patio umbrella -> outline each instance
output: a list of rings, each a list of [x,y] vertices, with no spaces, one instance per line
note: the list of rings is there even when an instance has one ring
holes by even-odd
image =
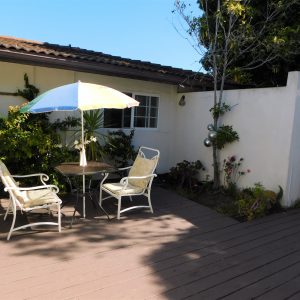
[[[123,109],[129,107],[138,106],[139,102],[123,93],[109,87],[105,86],[82,82],[78,81],[77,83],[69,84],[52,89],[40,95],[19,110],[20,112],[41,113],[56,111],[68,111],[81,110],[81,118],[82,148],[80,158],[80,166],[86,166],[86,158],[84,142],[84,126],[83,111],[96,109],[107,108]]]
[[[139,102],[119,91],[105,86],[81,82],[79,81],[76,83],[69,84],[52,89],[40,95],[19,110],[20,112],[27,113],[42,113],[56,111],[68,111],[81,110],[81,121],[82,149],[80,153],[80,166],[84,167],[87,166],[84,142],[84,124],[83,111],[104,108],[110,108],[123,109],[127,107],[139,106]],[[83,195],[85,195],[85,175],[83,175]],[[84,216],[85,218],[85,196],[83,196]]]

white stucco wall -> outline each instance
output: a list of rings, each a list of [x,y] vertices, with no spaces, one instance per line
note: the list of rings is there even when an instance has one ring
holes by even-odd
[[[221,123],[233,126],[240,136],[240,141],[227,146],[222,152],[221,162],[228,156],[234,155],[244,158],[242,169],[251,169],[250,173],[241,177],[239,182],[240,186],[250,186],[259,181],[267,188],[278,190],[278,184],[284,189],[284,204],[288,206],[300,197],[300,157],[299,153],[300,145],[300,77],[298,72],[289,73],[287,87],[238,90],[225,91],[224,101],[233,106],[232,111],[227,113],[223,118]],[[135,129],[134,143],[136,147],[143,145],[160,149],[161,157],[158,169],[159,173],[166,172],[177,163],[185,159],[189,161],[201,160],[207,170],[203,175],[209,174],[212,179],[212,149],[204,147],[203,142],[208,133],[207,124],[212,123],[212,119],[209,111],[213,104],[213,92],[185,93],[186,106],[179,106],[178,102],[182,94],[177,94],[175,86],[144,81],[56,69],[0,62],[0,92],[14,92],[18,89],[24,89],[24,73],[28,74],[31,83],[35,85],[42,92],[58,86],[80,80],[105,85],[127,92],[155,95],[160,96],[158,124],[158,129]],[[5,116],[9,105],[19,105],[25,101],[21,97],[7,96],[0,95],[0,114]],[[67,114],[63,112],[53,112],[51,118],[54,120],[58,118],[64,119]]]
[[[296,199],[300,199],[300,73],[292,72],[294,73],[290,73],[289,82],[289,86],[292,90],[296,91],[295,98],[295,106],[293,116],[293,121],[294,119],[292,131],[289,164],[287,183],[286,192],[286,197],[287,205],[291,205]]]
[[[234,107],[231,112],[226,113],[220,122],[226,125],[231,125],[239,133],[240,141],[225,147],[221,155],[221,163],[225,157],[233,155],[244,158],[242,169],[250,169],[251,172],[240,178],[239,185],[244,186],[250,186],[259,181],[267,188],[278,190],[278,184],[284,189],[284,204],[289,205],[300,197],[300,150],[300,121],[299,76],[299,72],[291,72],[289,76],[287,87],[238,90],[225,91],[224,101]],[[212,179],[213,172],[212,163],[212,148],[208,148],[203,145],[203,141],[208,135],[207,124],[212,123],[212,118],[208,110],[213,106],[213,92],[199,92],[185,94],[187,104],[183,107],[177,106],[175,147],[174,164],[185,159],[192,161],[199,159],[203,162]],[[177,95],[179,100],[182,95]]]
[[[25,72],[29,77],[29,82],[39,88],[41,93],[58,86],[78,81],[94,83],[109,86],[124,92],[139,93],[159,96],[160,100],[159,105],[158,129],[150,129],[136,128],[134,138],[134,144],[137,148],[141,145],[157,148],[161,150],[161,157],[158,168],[158,172],[164,172],[168,171],[172,162],[169,153],[173,151],[175,113],[176,105],[176,87],[171,85],[123,78],[86,73],[50,68],[23,65],[10,63],[0,62],[0,91],[13,93],[20,89],[24,89],[24,82],[23,77]],[[0,95],[0,113],[2,116],[7,115],[8,106],[13,105],[19,105],[25,101],[20,97]],[[58,118],[63,119],[70,113],[60,112],[52,112],[51,119],[55,120]]]

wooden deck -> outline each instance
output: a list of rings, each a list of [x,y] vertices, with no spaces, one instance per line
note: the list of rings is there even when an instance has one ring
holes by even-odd
[[[96,218],[91,206],[86,220],[77,220],[72,229],[68,229],[70,207],[64,208],[65,215],[63,232],[59,234],[53,230],[16,232],[8,243],[5,239],[12,217],[3,223],[3,208],[1,212],[0,231],[0,299],[6,299],[187,299],[300,299],[300,211],[296,210],[288,213],[274,215],[249,223],[240,223],[220,215],[211,210],[156,186],[153,191],[154,214],[136,211],[126,215],[120,221],[114,220],[108,221],[103,216]],[[2,208],[7,205],[7,199],[1,199]],[[115,207],[110,206],[109,209],[112,213]]]

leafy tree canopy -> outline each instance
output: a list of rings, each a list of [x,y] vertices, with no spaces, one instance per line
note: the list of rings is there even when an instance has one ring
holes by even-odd
[[[207,51],[201,61],[206,71],[211,71],[212,67],[210,57],[209,32],[212,37],[217,30],[221,29],[216,27],[215,18],[220,17],[222,24],[224,30],[228,30],[230,15],[236,15],[235,31],[232,31],[233,35],[229,42],[230,51],[233,57],[228,65],[227,72],[234,81],[240,83],[252,83],[258,86],[269,86],[286,85],[287,73],[294,70],[300,70],[300,0],[269,0],[265,1],[257,0],[222,0],[218,9],[218,1],[213,1],[197,0],[199,7],[204,13],[198,18],[193,18],[193,26],[189,29],[197,30],[202,37],[203,45]],[[220,49],[225,47],[226,39],[220,30],[217,36]],[[252,45],[253,41],[256,45]]]

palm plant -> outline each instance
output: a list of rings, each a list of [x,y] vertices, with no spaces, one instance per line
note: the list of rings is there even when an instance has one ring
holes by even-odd
[[[99,132],[99,129],[103,127],[104,121],[104,111],[99,109],[98,110],[94,110],[86,111],[83,113],[84,122],[85,136],[85,140],[89,140],[91,141],[87,146],[87,158],[91,160],[97,160],[101,158],[103,156],[101,142],[104,138],[104,135]],[[93,139],[94,137],[98,140]]]

